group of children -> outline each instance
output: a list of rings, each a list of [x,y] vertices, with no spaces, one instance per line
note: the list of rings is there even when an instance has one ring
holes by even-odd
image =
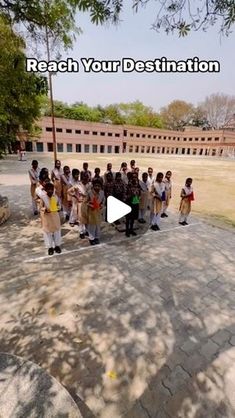
[[[107,169],[102,177],[100,168],[95,168],[93,176],[89,169],[88,163],[84,163],[81,172],[75,168],[71,172],[68,166],[61,167],[61,163],[58,159],[50,175],[47,168],[39,169],[37,160],[32,160],[32,167],[29,171],[31,186],[32,206],[33,212],[36,216],[40,211],[45,244],[49,255],[61,252],[61,218],[65,217],[71,226],[77,225],[81,240],[88,236],[91,245],[100,244],[100,228],[102,220],[107,220],[107,198],[112,196],[129,205],[132,210],[126,217],[126,236],[135,235],[134,224],[135,220],[142,224],[146,223],[146,211],[150,209],[150,228],[154,231],[159,231],[161,218],[168,217],[167,212],[172,194],[172,171],[167,171],[165,175],[159,172],[155,178],[151,167],[139,177],[139,169],[133,159],[130,163],[130,168],[124,161],[118,172],[114,172],[111,163],[107,163]],[[179,224],[188,226],[187,219],[191,209],[191,202],[194,198],[192,186],[192,178],[187,178],[181,193],[180,213]],[[117,226],[120,221],[114,222]]]

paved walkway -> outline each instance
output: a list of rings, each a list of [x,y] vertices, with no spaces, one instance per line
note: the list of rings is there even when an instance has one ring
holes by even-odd
[[[65,389],[53,378],[46,373],[39,367],[33,363],[12,355],[0,353],[0,416],[3,418],[37,418],[41,417],[48,418],[82,418],[82,417],[75,402]]]
[[[219,229],[192,217],[190,227],[178,227],[176,215],[172,214],[162,225],[162,232],[149,232],[137,239],[125,239],[119,234],[115,245],[106,235],[104,246],[90,247],[85,243],[82,251],[76,233],[64,225],[64,249],[74,251],[49,258],[45,256],[38,221],[23,217],[22,205],[19,209],[10,222],[1,228],[0,239],[0,324],[1,330],[0,351],[18,355],[41,366],[67,388],[76,401],[84,417],[117,418],[231,418],[235,416],[235,267],[234,258],[235,238],[234,231]],[[19,199],[26,191],[18,189]]]

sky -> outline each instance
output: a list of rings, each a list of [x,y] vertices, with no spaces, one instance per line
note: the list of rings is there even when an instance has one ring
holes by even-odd
[[[211,28],[206,32],[193,32],[185,38],[179,38],[177,34],[173,35],[166,35],[163,31],[158,33],[150,28],[156,14],[154,7],[154,2],[150,2],[146,8],[141,8],[137,14],[133,12],[127,1],[121,17],[122,21],[117,28],[111,25],[105,26],[96,26],[90,23],[88,14],[77,14],[77,24],[82,28],[83,33],[77,37],[72,50],[67,53],[62,54],[64,60],[69,57],[79,61],[81,57],[108,60],[120,60],[125,57],[129,57],[139,60],[152,60],[163,57],[170,59],[181,60],[197,56],[202,60],[218,60],[221,66],[220,73],[190,73],[186,74],[174,73],[125,73],[119,72],[115,74],[109,73],[84,73],[82,69],[77,73],[68,73],[58,74],[53,78],[54,88],[54,98],[69,103],[82,101],[92,106],[99,104],[106,105],[113,103],[128,102],[138,100],[158,111],[162,107],[168,104],[173,100],[180,99],[195,104],[202,102],[208,95],[219,92],[231,95],[235,95],[235,55],[234,51],[235,37],[235,31],[228,37],[221,37],[218,32],[218,27]]]

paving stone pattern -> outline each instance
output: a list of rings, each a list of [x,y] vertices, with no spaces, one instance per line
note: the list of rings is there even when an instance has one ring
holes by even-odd
[[[64,254],[50,258],[37,258],[45,255],[38,221],[25,214],[24,206],[20,204],[10,220],[1,227],[0,240],[0,324],[1,328],[0,351],[18,355],[39,365],[66,387],[73,397],[85,418],[231,418],[235,416],[235,267],[234,258],[235,240],[234,231],[214,227],[192,216],[190,227],[178,227],[177,214],[171,213],[169,219],[162,221],[162,232],[149,232],[136,239],[126,239],[121,235],[121,242],[112,244],[113,229],[105,230],[104,245],[93,247],[79,241],[77,232],[63,225]],[[26,189],[21,189],[21,196],[26,195]],[[65,250],[75,250],[66,255]]]

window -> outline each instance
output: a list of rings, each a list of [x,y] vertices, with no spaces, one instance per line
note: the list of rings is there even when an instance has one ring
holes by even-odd
[[[203,155],[203,149],[200,149],[199,155]]]
[[[171,137],[169,135],[168,140],[171,140]]]
[[[119,133],[115,133],[115,137],[120,137],[120,134]]]
[[[66,133],[72,133],[72,129],[66,129]]]
[[[146,149],[146,153],[150,153],[150,146],[147,146]]]
[[[164,155],[165,151],[165,147],[162,147],[162,152]]]
[[[185,148],[182,148],[182,154],[185,154]]]
[[[174,154],[174,148],[171,149],[171,154]]]
[[[192,138],[189,138],[189,141],[192,141]]]
[[[130,153],[133,152],[133,146],[131,146],[133,145],[129,146],[129,151]]]
[[[145,138],[147,136],[144,134],[142,134],[142,138]]]
[[[166,153],[169,154],[170,150],[169,146],[168,148],[167,146]]]
[[[174,142],[176,138],[177,137],[173,137]]]
[[[211,141],[212,141],[212,138],[211,137],[206,140]]]
[[[156,135],[153,135],[153,139],[156,139]]]
[[[89,135],[90,132],[86,130],[84,132],[85,135]]]
[[[77,153],[81,153],[81,144],[76,144],[76,151]]]
[[[157,147],[157,152],[159,155],[161,148],[160,147]]]
[[[198,141],[199,139],[200,138],[195,138],[195,141]]]
[[[47,151],[49,152],[53,152],[53,143],[47,143]]]
[[[115,152],[116,154],[119,153],[119,149],[120,147],[119,146],[115,146]]]
[[[132,133],[130,133],[130,137],[133,137],[135,135]]]
[[[196,155],[197,153],[197,149],[193,149],[193,155]]]
[[[183,138],[184,141],[187,141],[187,138]]]
[[[127,130],[124,130],[124,137],[128,136],[127,135]]]
[[[104,145],[100,145],[100,153],[104,153],[105,151],[105,146]]]
[[[102,136],[105,136],[105,132],[100,132],[101,137]]]
[[[178,137],[177,140],[180,141],[180,137]]]
[[[163,139],[166,140],[166,136],[164,136]]]
[[[81,134],[81,130],[75,130],[75,134]]]
[[[213,149],[212,152],[212,156],[216,156],[216,149]]]
[[[72,152],[72,144],[67,144],[67,152]]]
[[[63,130],[62,128],[56,128],[56,132],[60,133],[64,131]]]
[[[205,138],[201,138],[201,141],[205,141]]]
[[[25,148],[26,152],[32,152],[33,151],[32,142],[30,141],[26,141],[25,144]]]
[[[176,148],[175,153],[176,154],[178,154],[178,150],[180,149]]]
[[[36,148],[37,152],[43,152],[44,148],[43,147],[43,143],[41,142],[37,142],[36,144]]]
[[[145,147],[143,146],[141,146],[141,153],[144,153],[145,151]]]
[[[110,145],[108,145],[107,150],[108,153],[112,153],[112,146]]]
[[[48,132],[52,132],[52,127],[46,127],[46,131]]]
[[[216,136],[215,141],[219,141],[219,137],[217,137]]]
[[[190,155],[190,148],[187,149],[187,154]]]
[[[162,138],[161,134],[159,137],[158,135],[158,139],[161,139]],[[154,139],[156,139],[156,135],[155,134]]]
[[[140,134],[136,134],[136,137],[139,138],[140,136]]]
[[[135,148],[135,152],[138,153],[139,151],[139,146],[136,146]]]
[[[152,149],[152,153],[155,153],[155,147],[153,145]]]
[[[59,152],[63,152],[63,144],[61,143],[57,143],[57,151]]]
[[[90,151],[90,145],[89,144],[85,144],[84,147],[84,151],[85,153],[89,153]]]
[[[97,135],[97,131],[93,131],[92,134],[93,135]]]
[[[151,135],[149,133],[148,138],[151,138]]]
[[[110,132],[108,132],[108,136],[111,137],[112,137],[113,134]]]
[[[97,153],[98,148],[97,145],[92,145],[92,151],[93,153]]]

